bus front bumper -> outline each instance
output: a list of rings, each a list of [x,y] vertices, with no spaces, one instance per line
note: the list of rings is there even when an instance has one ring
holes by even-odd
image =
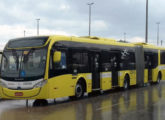
[[[2,88],[1,86],[0,90],[0,97],[6,99],[47,99],[48,97],[46,93],[46,86],[43,87],[30,89],[31,90],[14,90],[6,88]]]

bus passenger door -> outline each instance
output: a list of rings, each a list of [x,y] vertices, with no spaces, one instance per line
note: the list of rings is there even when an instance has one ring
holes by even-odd
[[[146,55],[146,63],[148,71],[148,81],[151,82],[152,80],[152,67],[151,63],[152,57],[151,55]]]
[[[118,85],[118,70],[119,56],[116,54],[111,54],[112,57],[111,58],[112,74],[112,85],[113,87]]]
[[[92,88],[93,90],[97,90],[100,89],[100,55],[97,53],[93,53],[91,56],[91,63],[92,77]]]

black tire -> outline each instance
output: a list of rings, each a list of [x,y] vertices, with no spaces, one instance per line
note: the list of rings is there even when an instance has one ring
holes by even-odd
[[[123,89],[126,90],[128,90],[129,86],[129,78],[126,76],[125,76]]]
[[[79,99],[83,98],[84,94],[84,87],[82,83],[80,82],[78,82],[75,87],[75,96],[70,96],[70,97],[72,100]]]
[[[43,106],[47,106],[48,105],[48,101],[44,99],[38,99],[34,101],[33,106],[36,107]]]

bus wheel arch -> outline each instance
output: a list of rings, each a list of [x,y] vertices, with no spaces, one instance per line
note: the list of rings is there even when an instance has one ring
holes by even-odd
[[[79,78],[76,84],[75,89],[75,95],[74,96],[70,96],[70,99],[74,100],[78,99],[81,99],[83,97],[85,92],[86,92],[86,83],[84,78]]]
[[[84,91],[85,93],[87,90],[87,85],[85,79],[82,77],[78,79],[77,84],[78,82],[82,84]]]
[[[130,84],[130,77],[128,73],[126,73],[124,79],[123,87],[125,91],[126,90],[129,88]]]

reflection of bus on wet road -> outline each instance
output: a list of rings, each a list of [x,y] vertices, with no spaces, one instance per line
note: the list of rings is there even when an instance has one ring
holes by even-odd
[[[15,39],[9,41],[4,50],[2,59],[1,74],[1,85],[0,94],[2,98],[15,99],[39,99],[36,103],[40,101],[45,102],[44,99],[52,99],[61,97],[70,96],[70,98],[78,99],[84,96],[84,93],[92,93],[96,91],[104,91],[112,89],[116,87],[121,87],[127,89],[133,85],[137,85],[141,86],[149,82],[155,82],[159,83],[161,80],[165,79],[165,49],[156,47],[152,45],[141,43],[131,44],[133,43],[128,43],[116,42],[115,40],[95,37],[76,37],[54,36],[47,36],[41,37],[31,37]]]
[[[56,104],[56,106],[52,105],[49,105],[43,108],[41,107],[36,107],[38,108],[32,107],[26,108],[25,105],[15,106],[10,104],[10,107],[1,111],[0,112],[0,120],[27,120],[31,119],[40,120],[67,120],[65,119],[74,120],[119,120],[123,119],[132,120],[144,120],[142,119],[149,120],[163,118],[162,115],[164,115],[164,106],[165,96],[164,92],[165,88],[165,82],[162,82],[162,85],[158,86],[159,85],[152,86],[147,88],[147,87],[140,89],[135,89],[128,91],[101,95],[103,96],[92,97],[88,99],[84,99],[79,101],[66,102],[62,104]],[[1,101],[0,105],[2,108],[3,104]],[[16,103],[19,101],[11,101]],[[7,103],[10,101],[4,101]]]

